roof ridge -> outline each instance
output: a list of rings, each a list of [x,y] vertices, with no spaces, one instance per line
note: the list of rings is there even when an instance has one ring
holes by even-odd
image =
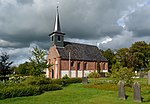
[[[87,44],[82,43],[78,43],[74,42],[64,41],[64,43],[69,43],[82,45],[89,46],[96,47],[99,48],[95,45]]]

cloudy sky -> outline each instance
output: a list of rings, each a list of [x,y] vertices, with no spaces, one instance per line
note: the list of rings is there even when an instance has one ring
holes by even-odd
[[[150,0],[0,0],[0,52],[7,52],[11,57],[15,64],[17,64],[26,61],[31,54],[31,50],[33,46],[38,46],[43,49],[48,50],[50,45],[49,39],[48,35],[53,31],[53,28],[56,10],[57,2],[59,2],[59,9],[61,25],[62,31],[66,33],[65,40],[69,41],[95,45],[102,49],[112,48],[113,49],[117,49],[123,47],[129,47],[133,43],[137,41],[145,41],[149,43],[150,41]]]

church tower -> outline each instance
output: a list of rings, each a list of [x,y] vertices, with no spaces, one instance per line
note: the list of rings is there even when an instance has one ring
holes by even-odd
[[[64,37],[65,33],[62,33],[61,30],[59,18],[59,16],[58,5],[57,8],[55,19],[53,32],[50,34],[49,33],[50,38],[50,42],[51,46],[57,45],[55,46],[57,47],[64,47]]]

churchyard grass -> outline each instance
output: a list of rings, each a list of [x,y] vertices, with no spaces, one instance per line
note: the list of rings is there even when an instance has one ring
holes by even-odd
[[[11,98],[3,100],[0,100],[0,104],[136,104],[138,103],[134,103],[133,97],[133,93],[132,88],[126,87],[128,88],[124,88],[127,90],[126,93],[128,96],[127,100],[120,100],[118,99],[117,90],[117,85],[115,84],[106,83],[95,85],[94,85],[91,83],[87,84],[89,85],[77,84],[72,84],[68,86],[63,88],[63,90],[53,91],[46,92],[43,94],[36,96],[23,97]],[[149,86],[145,86],[147,80],[145,79],[138,79],[138,80],[141,85],[142,97],[144,98],[144,102],[141,102],[145,104],[150,104],[150,88]],[[107,78],[101,79],[101,78],[96,80],[100,81],[104,81],[108,82],[112,79],[105,79]],[[91,82],[93,81],[91,80],[90,80]],[[91,86],[93,87],[88,87]]]

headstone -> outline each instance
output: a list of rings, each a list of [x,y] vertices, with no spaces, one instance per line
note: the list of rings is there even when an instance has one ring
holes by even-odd
[[[134,101],[137,102],[142,102],[141,91],[140,90],[140,86],[138,82],[135,82],[133,86],[134,96],[133,94],[134,98]]]
[[[124,83],[121,81],[119,81],[118,86],[118,98],[124,100],[125,100],[125,92]]]
[[[82,77],[82,84],[87,84],[88,82],[88,81],[87,77]]]
[[[62,81],[62,86],[66,86],[66,82],[64,81]]]
[[[148,85],[150,85],[150,69],[148,72]]]

